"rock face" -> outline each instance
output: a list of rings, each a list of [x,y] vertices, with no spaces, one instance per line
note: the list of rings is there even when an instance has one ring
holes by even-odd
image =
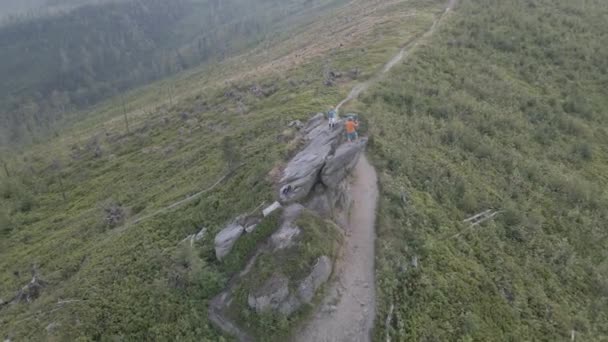
[[[288,164],[284,171],[280,183],[280,198],[282,203],[292,203],[304,199],[309,193],[318,180],[321,170],[324,166],[328,157],[333,154],[336,148],[344,137],[344,130],[341,124],[331,130],[325,121],[321,113],[311,119],[303,131],[307,143],[304,149],[299,152]]]
[[[264,285],[254,292],[249,294],[248,299],[248,304],[250,308],[255,310],[258,313],[263,313],[272,310],[278,310],[284,300],[285,301],[289,295],[289,280],[285,275],[277,274],[268,279]]]
[[[310,303],[312,300],[316,291],[325,283],[328,281],[330,276],[332,272],[332,263],[330,258],[326,256],[321,256],[317,261],[311,272],[301,283],[298,288],[298,294],[301,300],[306,303]]]
[[[222,260],[230,251],[238,239],[243,233],[245,229],[243,226],[236,222],[233,222],[221,231],[215,238],[215,250],[216,256],[218,260]]]
[[[243,342],[252,340],[245,331],[240,329],[237,322],[232,320],[230,310],[235,303],[235,292],[253,269],[257,258],[294,245],[303,230],[296,224],[305,207],[298,203],[305,203],[307,208],[326,218],[330,218],[339,223],[343,222],[350,207],[349,183],[348,176],[354,168],[367,144],[367,139],[361,139],[352,143],[345,143],[344,124],[338,123],[334,128],[330,128],[324,114],[318,113],[305,124],[294,120],[289,126],[298,129],[297,138],[298,146],[304,146],[286,166],[279,177],[280,167],[272,178],[279,183],[279,201],[262,211],[264,217],[284,206],[280,225],[263,246],[257,251],[243,271],[236,275],[224,291],[212,299],[209,308],[209,320],[218,327]],[[258,314],[270,312],[290,316],[304,305],[310,304],[318,291],[330,278],[333,271],[333,260],[327,256],[320,256],[308,274],[298,275],[289,277],[277,271],[260,286],[251,288],[247,296],[247,306]],[[253,231],[259,222],[238,218],[215,237],[216,255],[220,260],[227,255],[244,231]]]
[[[336,188],[340,183],[343,180],[351,173],[358,161],[361,153],[365,148],[367,144],[367,138],[363,138],[351,143],[343,144],[336,150],[333,156],[328,159],[321,173],[321,180],[323,184],[330,188]]]
[[[305,147],[287,164],[280,182],[280,198],[282,203],[293,203],[311,197],[308,203],[310,208],[325,216],[334,208],[332,203],[339,202],[344,203],[345,198],[339,198],[344,186],[344,181],[356,165],[362,152],[366,147],[368,140],[364,138],[352,143],[344,143],[344,126],[340,123],[332,129],[324,119],[324,115],[320,113],[312,118],[301,131],[306,142]],[[325,186],[324,191],[318,191],[319,183]]]

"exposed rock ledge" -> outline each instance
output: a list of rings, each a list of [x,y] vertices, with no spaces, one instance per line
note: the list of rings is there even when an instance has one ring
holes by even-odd
[[[361,153],[365,149],[367,142],[367,137],[352,143],[344,143],[345,137],[343,125],[339,123],[335,128],[331,129],[323,118],[323,114],[319,113],[310,120],[302,131],[306,146],[287,164],[280,182],[280,190],[279,197],[283,203],[291,203],[303,200],[308,197],[315,185],[320,183],[332,189],[338,188],[355,166]]]
[[[347,178],[354,168],[367,143],[366,138],[350,143],[346,143],[343,125],[339,124],[331,130],[321,113],[311,118],[300,130],[300,137],[304,142],[304,146],[286,166],[280,179],[278,196],[281,203],[286,206],[283,212],[280,225],[270,237],[264,247],[249,262],[246,269],[232,279],[228,288],[213,299],[210,304],[209,311],[210,321],[223,331],[234,336],[241,341],[250,341],[251,337],[228,318],[226,311],[233,302],[233,291],[252,268],[258,255],[263,252],[272,252],[290,247],[302,232],[295,223],[305,207],[297,202],[302,203],[309,209],[324,217],[339,220],[336,212],[347,212],[350,206],[349,184]],[[247,304],[255,313],[276,312],[288,316],[292,314],[305,304],[311,303],[316,293],[330,278],[333,268],[333,261],[327,256],[321,255],[307,276],[296,284],[290,284],[293,280],[282,274],[276,273],[264,281],[262,285],[248,293]],[[220,260],[227,255],[232,247],[247,228],[242,218],[237,218],[223,229],[215,238],[216,255]]]

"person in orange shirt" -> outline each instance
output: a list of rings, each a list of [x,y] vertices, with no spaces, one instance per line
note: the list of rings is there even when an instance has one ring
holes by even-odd
[[[345,124],[345,127],[348,141],[350,142],[354,141],[358,139],[357,129],[359,125],[358,121],[356,121],[351,117],[349,117]]]

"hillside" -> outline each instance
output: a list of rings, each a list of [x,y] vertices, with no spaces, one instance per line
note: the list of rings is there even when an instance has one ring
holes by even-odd
[[[378,225],[378,277],[380,304],[375,335],[378,341],[390,336],[399,341],[602,341],[608,334],[608,272],[605,221],[608,214],[606,142],[608,65],[607,31],[608,6],[600,1],[517,1],[465,0],[443,25],[382,83],[367,92],[354,107],[368,116],[373,142],[369,153],[377,166],[382,190]],[[464,221],[485,211],[486,222]]]
[[[375,2],[363,1],[316,4],[289,16],[290,30],[278,30],[250,50],[185,72],[104,102],[78,116],[85,119],[57,130],[57,136],[17,153],[7,151],[3,156],[8,172],[2,175],[2,215],[0,219],[0,297],[8,301],[31,280],[34,271],[45,286],[31,302],[2,305],[0,334],[13,340],[50,338],[60,340],[116,338],[130,340],[218,340],[221,333],[210,325],[207,315],[209,301],[225,287],[232,275],[241,270],[257,243],[268,234],[268,229],[260,229],[260,235],[247,235],[226,260],[219,262],[213,252],[213,238],[234,215],[251,211],[274,198],[271,171],[291,157],[298,146],[289,144],[294,134],[287,124],[336,104],[357,80],[365,80],[375,75],[403,44],[425,31],[444,4],[440,1]],[[270,336],[294,327],[289,321],[261,321],[258,317],[253,324]],[[179,242],[207,227],[207,236],[191,248]],[[163,209],[205,189],[205,194],[170,209]]]
[[[373,325],[372,341],[603,341],[608,335],[608,241],[604,223],[608,217],[607,171],[608,6],[602,0],[416,0],[394,1],[358,0],[261,0],[195,1],[166,2],[151,0],[150,12],[142,11],[141,1],[82,8],[45,20],[49,28],[70,24],[78,46],[106,55],[114,43],[133,38],[132,56],[121,46],[115,58],[102,58],[82,69],[82,50],[75,48],[66,74],[57,74],[57,53],[44,60],[38,38],[22,41],[3,30],[8,48],[0,51],[8,82],[2,84],[15,97],[17,111],[2,111],[1,139],[14,145],[15,122],[29,144],[0,150],[0,337],[12,341],[137,340],[230,341],[248,336],[261,341],[309,340],[321,337],[349,336],[367,341],[366,331]],[[337,153],[366,144],[369,162],[336,190],[344,202],[355,200],[354,209],[340,214],[358,221],[348,230],[340,219],[317,214],[313,200],[329,188],[322,175]],[[285,195],[284,175],[301,173],[316,164],[304,207],[291,204],[262,219],[259,211]],[[361,145],[344,143],[342,132],[329,129],[319,114],[346,99],[340,113],[357,112],[361,119]],[[50,110],[23,110],[52,100],[52,89],[70,74],[84,88],[68,88],[70,106],[39,105]],[[296,309],[291,296],[310,280],[319,266],[328,285],[315,282],[315,288]],[[289,314],[263,311],[266,289],[275,289]],[[228,254],[218,255],[218,237],[236,227],[241,233]],[[294,229],[301,234],[290,247],[279,248],[275,235],[289,235]],[[234,21],[198,21],[211,7]],[[205,58],[198,54],[200,37],[211,37]],[[370,231],[376,186],[379,190],[374,231]],[[21,35],[37,25],[24,21],[14,26]],[[169,59],[175,68],[147,75]],[[50,135],[40,133],[37,121],[48,120]],[[23,58],[22,73],[10,74],[13,64]],[[84,16],[101,23],[82,26],[76,18]],[[25,57],[19,53],[19,43],[37,53]],[[41,57],[48,65],[35,64],[32,56]],[[375,262],[375,284],[368,283]],[[60,29],[43,33],[56,38]],[[178,54],[187,62],[179,67]]]

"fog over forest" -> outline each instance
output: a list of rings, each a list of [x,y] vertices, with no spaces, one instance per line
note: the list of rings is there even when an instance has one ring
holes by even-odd
[[[86,4],[98,3],[105,0],[0,0],[0,20],[10,16],[23,15],[33,11],[44,10],[53,10],[64,9]]]

